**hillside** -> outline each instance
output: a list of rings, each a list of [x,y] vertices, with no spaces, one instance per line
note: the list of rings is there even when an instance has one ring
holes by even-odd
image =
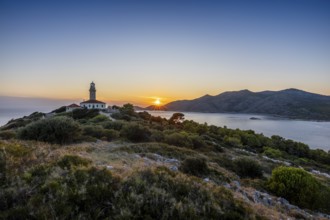
[[[326,96],[307,92],[295,89],[286,89],[288,90],[275,91],[252,92],[248,90],[244,90],[231,92],[225,92],[215,96],[206,95],[202,97],[192,100],[181,100],[172,102],[165,105],[161,108],[171,111],[204,112],[211,113],[250,113],[267,114],[297,119],[318,120],[330,121],[330,96]],[[152,106],[148,108],[152,111]]]
[[[330,153],[322,150],[311,150],[307,145],[275,136],[269,138],[251,131],[232,130],[225,127],[216,127],[185,120],[183,114],[176,113],[169,119],[153,116],[146,112],[135,112],[132,105],[125,105],[117,113],[109,114],[95,110],[79,109],[69,112],[46,114],[36,112],[28,116],[10,121],[0,129],[0,219],[257,219],[330,219]]]

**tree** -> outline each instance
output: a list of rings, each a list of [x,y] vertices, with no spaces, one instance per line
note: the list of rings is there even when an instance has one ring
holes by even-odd
[[[174,113],[169,120],[169,123],[172,124],[180,124],[184,121],[185,117],[184,119],[184,114],[182,113]]]
[[[123,114],[132,115],[130,116],[134,115],[135,111],[134,113],[134,106],[132,104],[128,103],[126,104],[124,104],[123,107],[120,108],[120,112]]]

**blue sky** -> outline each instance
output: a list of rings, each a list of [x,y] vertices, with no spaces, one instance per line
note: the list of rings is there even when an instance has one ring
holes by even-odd
[[[330,95],[330,1],[322,0],[208,1],[100,1],[29,1],[1,0],[0,8],[0,95],[24,96],[58,98],[87,98],[87,92],[90,81],[95,80],[99,98],[112,101],[127,101],[146,105],[158,96],[164,102],[180,99],[189,99],[208,94],[215,95],[224,91],[246,89],[254,91],[294,88]]]

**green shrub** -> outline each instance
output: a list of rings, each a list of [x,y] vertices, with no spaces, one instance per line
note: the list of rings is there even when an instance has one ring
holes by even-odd
[[[64,144],[73,142],[80,134],[80,128],[79,124],[72,119],[64,116],[59,116],[61,117],[56,117],[47,119],[43,119],[32,123],[21,129],[18,133],[18,137],[21,139],[32,140],[43,141],[53,143]]]
[[[194,149],[201,148],[205,147],[206,145],[206,144],[201,136],[197,135],[190,135],[189,138],[192,144],[192,146]]]
[[[269,181],[268,186],[270,190],[278,196],[283,197],[287,199],[292,203],[304,208],[309,208],[313,209],[318,207],[317,201],[319,200],[320,194],[321,184],[310,174],[304,170],[299,168],[281,166],[281,167],[276,168],[272,171],[272,175]]]
[[[57,162],[58,166],[62,168],[63,169],[71,169],[72,167],[83,166],[88,166],[91,162],[90,160],[80,157],[76,155],[66,155],[63,157]]]
[[[66,112],[66,106],[63,106],[59,108],[52,111],[51,113],[61,113]]]
[[[99,123],[103,122],[110,121],[109,117],[108,117],[104,115],[99,114],[99,115],[96,116],[89,120],[93,123]]]
[[[275,149],[268,147],[264,147],[263,150],[264,150],[263,154],[271,158],[280,159],[284,156],[284,152],[280,151],[282,150]]]
[[[234,162],[231,158],[226,155],[220,155],[222,156],[218,156],[214,159],[214,163],[215,162],[220,166],[233,171],[235,170],[235,166]]]
[[[102,126],[106,129],[113,129],[119,131],[122,129],[122,128],[126,123],[122,121],[108,121],[104,123],[102,123]]]
[[[95,117],[100,114],[98,109],[89,109],[83,108],[81,109],[75,109],[71,112],[68,112],[71,114],[69,114],[72,118],[77,119],[90,119]]]
[[[262,177],[263,173],[262,172],[262,168],[259,163],[254,160],[246,158],[240,158],[233,161],[234,165],[234,170],[239,176],[244,178],[248,177],[251,178],[257,178]]]
[[[121,133],[113,129],[104,129],[102,133],[104,139],[105,137],[105,140],[110,141],[114,140],[115,139],[119,138],[120,134]]]
[[[32,149],[19,143],[7,143],[9,144],[0,145],[1,148],[5,151],[8,156],[10,156],[18,158],[25,156],[32,152]]]
[[[0,131],[0,139],[6,140],[15,138],[16,136],[16,132],[12,130],[3,130],[5,131]]]
[[[6,155],[4,150],[2,149],[0,149],[0,188],[4,183],[5,185],[6,179],[6,171],[7,173],[6,166]]]
[[[224,139],[225,144],[226,144],[232,147],[241,147],[242,145],[240,138],[236,137],[234,137],[226,136]]]
[[[103,135],[104,130],[102,126],[98,125],[88,125],[83,127],[83,135],[85,136],[89,136],[94,137],[99,139],[104,136]]]
[[[188,174],[196,176],[202,177],[208,174],[209,174],[209,169],[206,163],[206,160],[201,158],[195,158],[189,157],[191,158],[186,158],[181,164],[179,168],[181,172]]]
[[[163,133],[164,132],[162,132],[158,130],[152,130],[151,133],[151,137],[149,138],[153,141],[159,142],[163,142],[165,137]]]
[[[190,139],[189,139],[187,134],[183,133],[171,133],[173,134],[166,135],[165,138],[165,142],[172,145],[183,147],[188,147],[192,146],[192,143]]]
[[[149,141],[151,133],[149,129],[148,128],[143,126],[136,123],[131,123],[124,126],[120,133],[122,137],[126,138],[129,140],[134,142]]]
[[[204,184],[200,182],[194,177],[184,177],[170,171],[164,167],[159,167],[155,170],[146,170],[141,172],[135,173],[126,180],[123,185],[117,193],[118,198],[116,206],[120,207],[118,211],[120,215],[114,217],[114,219],[118,218],[125,219],[254,219],[255,217],[250,210],[234,199],[232,193],[228,190],[222,187],[207,188]]]

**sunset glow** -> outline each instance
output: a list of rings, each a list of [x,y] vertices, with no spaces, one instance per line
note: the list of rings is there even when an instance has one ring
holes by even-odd
[[[162,104],[161,103],[160,99],[156,99],[154,102],[154,104],[158,106]]]
[[[58,99],[73,99],[82,100],[88,97],[89,82],[94,81],[97,85],[98,97],[111,105],[129,102],[140,106],[163,105],[171,101],[197,98],[206,94],[217,95],[223,92],[247,89],[255,92],[267,90],[277,91],[289,88],[294,88],[326,95],[330,95],[329,79],[330,39],[329,1],[271,1],[259,4],[231,1],[195,1],[191,4],[181,1],[131,1],[130,4],[120,1],[85,1],[83,5],[73,1],[18,1],[5,1],[1,2],[0,26],[0,96],[39,97]],[[161,99],[149,98],[156,93]]]

